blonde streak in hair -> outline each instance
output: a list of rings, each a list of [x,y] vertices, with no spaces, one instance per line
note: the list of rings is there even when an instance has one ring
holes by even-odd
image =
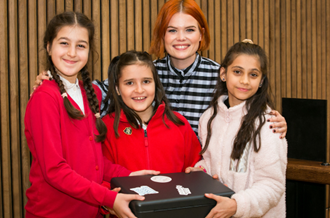
[[[75,25],[78,25],[77,15],[78,14],[74,13]]]
[[[182,12],[183,10],[183,1],[180,2],[180,7],[179,12]]]

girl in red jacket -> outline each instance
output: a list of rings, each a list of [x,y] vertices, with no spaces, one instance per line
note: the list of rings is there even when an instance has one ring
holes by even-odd
[[[47,51],[47,68],[53,77],[53,81],[45,81],[35,92],[27,105],[25,117],[25,135],[33,158],[30,173],[31,186],[26,193],[28,200],[26,207],[26,217],[101,217],[98,206],[103,205],[114,209],[120,217],[134,217],[127,204],[132,200],[143,200],[142,196],[119,194],[110,190],[101,185],[103,180],[109,181],[113,177],[118,176],[139,175],[154,171],[131,172],[123,167],[112,163],[103,156],[100,142],[106,137],[107,128],[100,118],[99,109],[99,102],[101,98],[101,92],[97,87],[92,85],[86,65],[92,48],[94,33],[94,24],[82,13],[66,12],[54,17],[47,27],[44,38],[44,47]],[[81,73],[82,81],[77,80],[77,73]]]
[[[106,138],[103,145],[103,152],[106,157],[114,163],[119,164],[132,171],[144,169],[152,169],[165,173],[184,172],[185,168],[189,166],[193,166],[200,158],[199,153],[201,149],[199,141],[187,120],[181,114],[171,111],[170,106],[150,55],[145,52],[130,51],[121,55],[116,65],[114,70],[109,69],[109,87],[108,96],[110,100],[110,105],[106,116],[102,119],[110,130],[106,133]]]

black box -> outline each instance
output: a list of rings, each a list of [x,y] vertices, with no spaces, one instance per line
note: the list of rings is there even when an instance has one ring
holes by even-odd
[[[231,197],[234,193],[232,190],[202,171],[197,171],[189,174],[183,173],[178,173],[162,174],[158,176],[148,175],[143,176],[121,177],[116,177],[111,180],[111,188],[121,187],[121,193],[136,194],[138,193],[129,189],[133,188],[137,188],[142,186],[146,186],[158,192],[154,194],[145,194],[145,201],[131,201],[130,206],[133,213],[139,218],[180,218],[184,217],[197,218],[202,218],[206,217],[210,210],[216,205],[216,201],[209,199],[204,196],[205,193],[212,193],[220,196]],[[162,178],[170,178],[172,181],[164,182],[154,182],[155,178],[162,180]],[[179,195],[179,190],[184,194]],[[190,190],[191,194],[188,194]]]

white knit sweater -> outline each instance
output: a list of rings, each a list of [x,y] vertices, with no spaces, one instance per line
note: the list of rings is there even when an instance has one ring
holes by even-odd
[[[233,145],[233,141],[240,127],[242,117],[247,113],[244,102],[228,109],[223,102],[229,97],[221,96],[219,100],[218,109],[218,113],[212,123],[212,136],[207,150],[203,155],[203,160],[199,161],[195,166],[202,166],[206,169],[208,174],[212,175],[217,174],[222,182],[232,189],[236,193],[231,197],[237,201],[237,210],[234,217],[272,217],[281,218],[286,216],[285,199],[285,189],[287,158],[287,143],[286,139],[280,139],[280,134],[274,134],[269,127],[268,123],[264,124],[261,130],[261,148],[258,153],[254,152],[252,145],[247,151],[246,172],[238,172],[230,170],[231,154]],[[213,109],[207,109],[199,120],[199,137],[204,147],[207,134],[207,123],[212,113]],[[265,120],[271,117],[268,113],[270,111],[270,107],[265,114]]]

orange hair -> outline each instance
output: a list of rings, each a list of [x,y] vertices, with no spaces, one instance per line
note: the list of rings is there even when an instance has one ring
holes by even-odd
[[[187,14],[193,17],[197,20],[199,29],[202,35],[202,39],[200,43],[198,51],[207,50],[210,44],[210,35],[208,25],[205,17],[203,13],[197,3],[193,0],[170,0],[164,4],[160,11],[156,20],[151,43],[151,46],[148,53],[154,54],[159,58],[164,54],[165,50],[164,41],[164,37],[169,23],[173,15],[180,12]],[[201,30],[204,29],[204,31]]]

